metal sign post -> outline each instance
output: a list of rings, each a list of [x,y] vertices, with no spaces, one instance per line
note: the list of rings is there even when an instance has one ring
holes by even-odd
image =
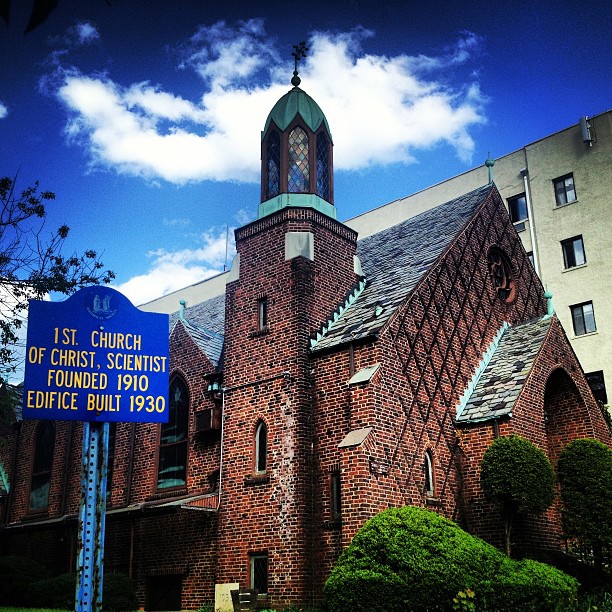
[[[83,432],[82,464],[78,540],[79,547],[75,607],[77,612],[89,612],[102,610],[104,544],[105,527],[109,429],[109,422],[91,422],[85,421]]]
[[[104,545],[109,434],[109,422],[168,422],[168,378],[169,356],[168,337],[169,315],[139,311],[125,296],[108,287],[94,286],[81,289],[65,301],[58,303],[30,300],[24,388],[23,418],[83,421],[83,440],[77,564],[78,581],[76,586],[75,605],[77,612],[102,611]]]

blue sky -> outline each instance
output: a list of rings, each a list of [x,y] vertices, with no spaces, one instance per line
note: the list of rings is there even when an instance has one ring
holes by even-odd
[[[35,179],[58,196],[49,213],[49,226],[70,225],[69,250],[95,249],[103,253],[103,261],[118,274],[115,286],[138,304],[221,271],[225,262],[226,232],[255,218],[259,197],[260,132],[275,101],[288,90],[293,67],[292,45],[306,39],[311,51],[300,67],[303,89],[313,96],[326,114],[334,138],[335,200],[341,220],[414,192],[483,163],[489,151],[495,158],[577,122],[581,115],[595,115],[611,108],[612,10],[608,2],[431,2],[415,5],[397,1],[299,2],[237,2],[102,0],[62,0],[45,24],[24,36],[31,2],[14,0],[9,27],[0,22],[0,176],[17,174],[23,187]]]

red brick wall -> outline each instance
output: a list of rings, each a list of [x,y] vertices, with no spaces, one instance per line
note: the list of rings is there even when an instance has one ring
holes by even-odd
[[[219,539],[219,578],[221,582],[237,582],[242,586],[250,586],[248,554],[267,552],[269,561],[269,607],[306,601],[312,588],[312,549],[313,497],[311,476],[313,460],[313,417],[312,376],[308,354],[309,339],[351,290],[356,282],[353,259],[356,245],[356,234],[341,224],[313,210],[288,208],[236,231],[236,245],[240,260],[240,278],[227,286],[224,378],[225,402],[224,467]],[[314,240],[314,262],[302,257],[285,260],[285,236],[286,232],[311,232]],[[254,475],[254,434],[260,418],[268,427],[268,464],[265,476]],[[258,330],[258,300],[264,297],[268,300],[268,328]]]
[[[334,536],[341,531],[341,541],[346,545],[366,520],[384,508],[408,504],[426,506],[460,522],[464,521],[461,465],[462,451],[453,426],[457,404],[489,345],[504,322],[514,323],[545,314],[543,289],[531,266],[497,193],[493,191],[484,204],[381,332],[376,343],[353,346],[354,367],[350,366],[350,350],[345,347],[333,354],[318,356],[315,361],[317,404],[316,421],[317,493],[322,540],[327,547],[319,555],[319,582],[327,576],[338,550]],[[506,304],[498,297],[491,281],[487,260],[488,249],[493,245],[501,246],[511,259],[516,283],[516,298],[512,304]],[[330,492],[327,475],[336,463],[342,468],[342,525],[329,525]],[[361,447],[340,451],[337,447],[347,432],[365,426],[373,426],[373,431]],[[379,362],[382,366],[369,383],[349,388],[346,384],[352,372]],[[430,451],[434,459],[435,498],[429,499],[425,493],[424,462],[426,449]],[[489,438],[482,437],[483,447],[490,443]]]
[[[528,378],[512,411],[512,418],[499,424],[500,435],[518,434],[530,440],[548,454],[554,469],[560,452],[573,439],[584,437],[594,437],[610,445],[612,439],[600,409],[593,396],[576,357],[558,320],[555,316]],[[480,464],[484,453],[493,440],[493,424],[464,428],[460,433],[465,456],[463,464],[466,487],[465,492],[467,526],[470,531],[501,547],[503,540],[503,530],[498,511],[484,499],[480,486]],[[520,518],[514,529],[514,541],[518,549],[559,547],[562,542],[558,498],[551,508],[542,516]]]

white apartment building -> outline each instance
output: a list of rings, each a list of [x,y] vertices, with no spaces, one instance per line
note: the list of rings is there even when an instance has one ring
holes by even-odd
[[[552,293],[554,308],[566,331],[597,398],[605,404],[609,402],[606,390],[612,389],[612,110],[595,116],[581,119],[579,123],[529,144],[520,149],[481,166],[424,190],[368,212],[345,222],[363,237],[460,195],[489,181],[490,174],[506,203],[515,227],[547,290]]]

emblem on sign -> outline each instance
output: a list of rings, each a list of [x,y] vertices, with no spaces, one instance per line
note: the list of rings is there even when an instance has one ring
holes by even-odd
[[[117,309],[112,307],[113,297],[114,297],[110,291],[100,288],[100,291],[92,292],[88,297],[88,303],[86,305],[86,309],[92,317],[101,320],[108,320],[115,316]]]

